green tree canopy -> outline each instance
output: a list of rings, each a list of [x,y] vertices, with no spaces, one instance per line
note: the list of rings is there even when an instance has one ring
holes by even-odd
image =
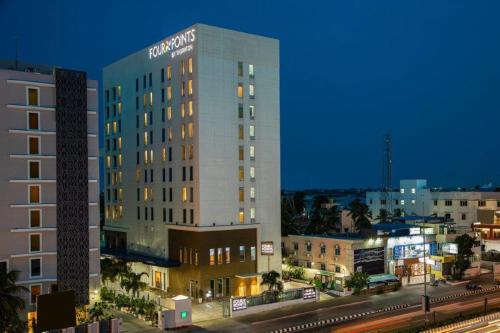
[[[348,205],[349,214],[354,222],[355,229],[360,230],[371,229],[371,221],[370,223],[371,216],[369,211],[369,207],[366,204],[362,203],[360,199],[356,199]]]

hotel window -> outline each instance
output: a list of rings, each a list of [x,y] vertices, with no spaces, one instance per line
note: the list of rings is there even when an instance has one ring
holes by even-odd
[[[189,74],[192,74],[193,72],[193,60],[191,56],[189,59],[188,57],[188,70]]]
[[[181,96],[185,96],[185,85],[184,81],[182,82],[181,83],[181,87],[180,85],[181,91]]]
[[[185,73],[185,65],[184,60],[181,60],[180,63],[180,71],[181,75],[184,75]]]
[[[244,168],[243,166],[239,166],[239,181],[244,181]]]
[[[244,211],[243,208],[240,208],[239,213],[239,223],[244,223],[245,217]]]
[[[32,179],[39,179],[40,177],[40,161],[29,161],[29,178]]]
[[[145,108],[147,105],[147,95],[145,94],[143,94],[143,107]]]
[[[405,204],[405,200],[401,200],[401,202],[400,202],[403,207]]]
[[[163,87],[161,90],[161,102],[164,103],[165,101],[165,91]]]
[[[226,264],[230,264],[230,247],[225,247],[225,262]]]
[[[39,258],[32,258],[34,259],[30,259],[30,278],[36,277],[40,277],[41,275],[41,259]]]
[[[306,250],[307,252],[311,252],[312,245],[310,241],[307,241],[306,244]]]
[[[194,200],[194,191],[192,187],[190,189],[189,201],[192,203]]]
[[[167,88],[167,99],[170,101],[172,98],[172,88],[173,87],[169,86]]]
[[[113,123],[113,133],[116,133],[117,131],[117,123],[115,120]]]
[[[478,202],[478,206],[481,207],[485,207],[486,205],[486,201],[482,200],[479,200]]]
[[[452,206],[452,200],[445,200],[445,206]]]
[[[168,106],[167,109],[167,119],[170,120],[172,119],[172,110],[171,106]]]
[[[120,149],[121,151],[122,147],[122,138],[120,137],[118,137],[118,149]]]
[[[153,150],[150,150],[150,162],[153,163]]]
[[[238,66],[237,71],[238,76],[241,76],[239,77],[243,76],[243,64],[242,62],[238,62]]]
[[[293,247],[294,251],[298,251],[299,247],[299,243],[298,242],[294,242],[293,245]]]
[[[254,66],[253,64],[249,64],[248,66],[249,70],[249,74],[250,78],[253,78],[254,76]]]
[[[40,138],[38,137],[28,137],[28,153],[32,155],[36,155],[40,154]]]
[[[250,179],[253,180],[255,179],[255,169],[254,167],[250,167],[249,171],[250,170],[249,174],[250,172]]]
[[[255,157],[255,148],[254,146],[250,146],[249,148],[249,152],[250,158],[251,159],[253,160]]]
[[[412,198],[411,202],[413,205],[417,202],[413,199]]]
[[[242,161],[244,160],[244,148],[243,146],[239,146],[239,160]]]
[[[118,111],[118,115],[121,115],[122,107],[122,105],[120,101],[117,105]]]
[[[27,99],[28,105],[33,106],[38,106],[39,104],[39,89],[37,88],[27,88]]]
[[[190,78],[188,81],[188,95],[192,95],[193,93],[193,86],[192,81]]]
[[[148,133],[146,130],[144,133],[144,145],[148,145],[148,140],[149,142],[148,137]]]
[[[324,270],[322,271],[326,270],[326,265],[323,263],[321,263],[320,266],[320,270]]]
[[[39,113],[33,112],[28,112],[28,129],[33,130],[38,130],[40,129],[39,122]]]
[[[181,118],[184,118],[185,116],[185,104],[183,103],[181,103]]]
[[[466,200],[461,200],[460,203],[461,208],[462,207],[466,207],[468,205],[468,201]]]
[[[31,204],[35,204],[40,203],[41,196],[40,189],[41,191],[40,185],[30,185],[29,188],[29,203]]]
[[[251,200],[255,200],[255,187],[250,187],[250,198]]]
[[[243,125],[239,125],[238,132],[238,134],[239,140],[243,140],[244,138],[244,130]]]
[[[461,214],[461,219],[464,220],[466,220],[466,214],[464,213]]]
[[[194,209],[190,209],[190,224],[194,224]]]
[[[192,181],[193,181],[193,174],[194,174],[193,170],[193,166],[190,166],[189,169],[189,180]]]
[[[181,139],[184,140],[185,138],[185,124],[181,124]]]
[[[256,260],[256,248],[255,246],[251,246],[251,260],[254,261]]]
[[[416,189],[414,188],[412,188],[411,191],[412,194],[415,194],[416,193]]]
[[[241,120],[244,117],[243,106],[242,102],[241,104],[240,102],[238,105],[238,116]]]
[[[39,210],[30,210],[29,213],[29,222],[30,228],[37,228],[41,226],[41,211]]]
[[[250,209],[250,218],[252,223],[256,222],[255,221],[255,208],[253,207],[251,208]]]
[[[434,200],[434,206],[437,206],[438,204],[438,200]]]
[[[166,161],[167,154],[166,153],[166,147],[162,147],[162,161]]]
[[[251,105],[249,107],[249,113],[250,119],[254,119],[255,117],[255,106]]]
[[[190,101],[188,103],[188,110],[189,116],[193,116],[193,103],[194,102]]]
[[[168,135],[168,141],[172,141],[173,137],[173,132],[171,128],[169,128],[167,129]]]
[[[249,130],[249,135],[251,139],[254,139],[255,137],[255,127],[254,125],[250,125]]]
[[[237,94],[237,95],[239,98],[243,98],[244,96],[244,92],[243,85],[242,83],[238,83]]]
[[[182,187],[182,197],[181,195],[182,202],[187,202],[187,187]]]
[[[152,73],[149,73],[149,87],[153,86],[152,85]]]
[[[210,250],[209,248],[209,265],[215,265],[215,249],[211,248]]]
[[[153,106],[153,92],[150,92],[149,95],[149,106]]]
[[[122,156],[120,153],[118,156],[118,166],[122,166]]]
[[[139,108],[139,98],[140,97],[136,96],[136,110],[140,109]]]
[[[244,262],[245,260],[245,246],[240,246],[239,249],[239,258],[240,262]]]
[[[185,145],[182,145],[181,150],[181,158],[182,160],[186,160],[186,149]]]
[[[173,221],[173,209],[171,208],[169,208],[169,222],[172,223]]]
[[[255,94],[255,88],[253,84],[250,84],[249,87],[249,96],[250,98],[254,98]]]
[[[109,102],[110,98],[109,100],[109,90],[106,90],[105,93],[106,98],[106,102]]]
[[[196,248],[194,251],[194,265],[196,265],[197,267],[198,263],[198,251]]]
[[[223,257],[222,248],[218,248],[217,251],[217,262],[218,264],[222,264],[223,262]]]
[[[30,244],[29,251],[32,252],[40,252],[41,250],[41,234],[30,234],[29,237]]]
[[[164,68],[161,68],[161,82],[163,83],[165,80],[165,72]]]
[[[171,80],[171,65],[167,65],[167,80]]]
[[[239,200],[240,202],[244,202],[244,188],[239,188]]]
[[[335,245],[334,250],[335,256],[340,256],[341,252],[339,245]]]
[[[37,285],[31,285],[30,288],[30,300],[31,304],[36,304],[36,302],[37,296],[41,295],[41,291],[42,287],[40,284],[35,284]]]
[[[193,138],[194,131],[193,128],[193,123],[191,122],[189,123],[188,124],[188,134],[189,138]]]

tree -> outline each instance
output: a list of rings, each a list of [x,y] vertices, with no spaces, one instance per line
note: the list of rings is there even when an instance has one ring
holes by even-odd
[[[395,209],[394,210],[394,211],[392,215],[397,218],[402,217],[403,213],[402,209],[398,208],[397,208]]]
[[[109,258],[105,258],[100,261],[101,271],[101,280],[104,285],[108,281],[112,282],[112,283],[116,281],[118,277],[131,271],[126,262],[122,260],[117,260]]]
[[[356,272],[351,274],[350,279],[345,282],[346,287],[350,288],[354,290],[354,293],[359,293],[360,291],[368,286],[368,280],[369,276],[367,273],[363,272]]]
[[[311,214],[308,225],[306,229],[306,233],[313,234],[321,234],[328,233],[329,231],[337,229],[340,222],[340,213],[336,205],[332,204],[327,196],[319,195],[314,197]],[[330,203],[333,206],[328,207]]]
[[[283,290],[283,283],[279,280],[280,276],[281,275],[277,272],[273,270],[270,271],[270,272],[262,274],[262,280],[261,285],[267,285],[269,291],[280,292]]]
[[[379,214],[376,218],[376,220],[380,221],[380,223],[386,223],[390,221],[392,217],[390,213],[385,209],[380,209]]]
[[[141,281],[142,276],[150,276],[145,272],[139,273],[129,272],[122,275],[121,278],[120,284],[121,288],[125,290],[129,293],[132,291],[132,297],[137,296],[138,298],[139,294],[139,291],[142,290],[146,289],[147,285],[147,283]]]
[[[304,199],[305,195],[304,192],[298,191],[293,194],[293,196],[282,194],[281,201],[281,228],[282,236],[286,236],[289,234],[301,234],[300,228],[301,229],[297,222],[302,218],[304,210]]]
[[[356,199],[348,205],[349,212],[348,214],[353,218],[354,224],[355,229],[360,230],[367,229],[371,229],[371,223],[370,221],[371,217],[368,206],[360,201],[360,199]]]
[[[104,319],[109,316],[108,315],[108,311],[109,307],[107,303],[103,302],[95,302],[91,308],[89,310],[89,316],[92,321],[99,321]]]
[[[0,332],[25,332],[26,328],[26,323],[20,319],[19,312],[25,308],[25,301],[18,295],[29,291],[26,287],[17,285],[16,282],[20,271],[13,270],[8,272],[4,270],[0,270]]]
[[[476,237],[472,237],[467,234],[463,234],[455,238],[455,243],[457,244],[458,250],[454,266],[456,275],[461,278],[464,272],[470,265],[470,258],[474,253],[472,250],[473,247],[479,246],[479,242]]]

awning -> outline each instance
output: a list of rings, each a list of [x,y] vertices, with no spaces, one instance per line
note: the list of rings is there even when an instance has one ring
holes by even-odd
[[[137,262],[141,262],[145,264],[150,265],[167,268],[180,266],[180,262],[176,260],[172,260],[168,258],[155,257],[128,251],[118,250],[106,248],[101,248],[101,255],[106,256],[106,255],[112,257],[126,261]]]
[[[237,278],[244,279],[248,279],[258,277],[262,274],[256,273],[243,273],[241,274],[236,274],[235,277]]]

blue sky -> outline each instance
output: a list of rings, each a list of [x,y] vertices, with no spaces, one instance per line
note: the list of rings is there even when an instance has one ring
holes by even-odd
[[[500,1],[433,0],[411,1],[389,0],[357,1],[214,1],[61,1],[17,1],[0,0],[0,58],[14,58],[14,35],[20,39],[20,58],[26,61],[51,64],[88,71],[90,77],[100,79],[103,66],[194,23],[199,22],[278,38],[281,42],[281,101],[282,187],[288,188],[381,186],[382,135],[390,129],[393,137],[394,182],[401,178],[428,178],[431,185],[451,186],[483,184],[489,182],[500,184],[500,147],[498,127],[500,123]]]

